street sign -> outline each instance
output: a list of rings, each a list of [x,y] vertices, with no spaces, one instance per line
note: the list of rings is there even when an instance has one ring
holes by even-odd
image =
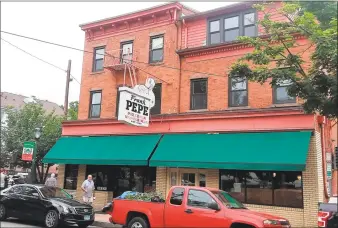
[[[24,142],[22,156],[22,160],[25,161],[32,161],[35,148],[36,148],[36,143],[32,141],[26,141],[28,142]]]

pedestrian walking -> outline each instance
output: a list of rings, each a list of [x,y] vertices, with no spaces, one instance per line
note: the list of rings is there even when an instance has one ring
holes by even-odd
[[[84,193],[83,195],[83,199],[84,203],[91,205],[95,199],[95,188],[94,181],[92,179],[92,175],[88,175],[87,179],[84,181],[81,187],[81,188]]]
[[[51,187],[56,187],[57,185],[57,181],[55,177],[55,174],[53,173],[52,172],[51,177],[47,178],[46,182],[45,183],[46,186]]]

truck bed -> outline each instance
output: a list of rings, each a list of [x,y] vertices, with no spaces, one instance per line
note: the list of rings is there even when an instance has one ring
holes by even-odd
[[[128,213],[133,213],[135,208],[136,209],[138,210],[134,212],[146,214],[148,218],[151,218],[150,224],[154,227],[163,227],[164,213],[165,203],[163,202],[149,202],[133,200],[121,199],[115,199],[113,203],[114,204],[113,208],[112,219],[113,223],[123,225],[127,225],[126,221],[122,221],[121,219],[125,220],[125,218],[128,218]],[[118,210],[114,210],[114,208],[118,208]]]

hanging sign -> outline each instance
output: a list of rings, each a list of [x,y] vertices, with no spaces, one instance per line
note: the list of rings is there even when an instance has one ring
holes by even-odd
[[[22,156],[22,160],[25,161],[32,161],[35,147],[36,143],[31,141],[26,141],[28,142],[24,142]]]
[[[133,88],[125,87],[119,87],[119,97],[118,116],[118,120],[135,126],[148,127],[149,123],[150,110],[155,104],[155,98],[154,94],[152,90],[153,90],[155,84],[155,80],[148,78],[145,85],[137,85]]]

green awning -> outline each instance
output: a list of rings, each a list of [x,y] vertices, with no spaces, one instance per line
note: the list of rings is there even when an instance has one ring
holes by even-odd
[[[309,147],[311,132],[272,132],[270,133],[243,133],[221,134],[183,134],[165,135],[162,139],[157,148],[150,161],[150,166],[198,168],[223,169],[248,170],[295,171],[305,170],[306,160]]]
[[[101,165],[126,165],[141,166],[148,165],[148,159],[155,148],[161,136],[162,135],[144,135],[140,136],[126,136],[82,137],[61,137],[43,159],[43,163],[70,164],[78,164]]]

